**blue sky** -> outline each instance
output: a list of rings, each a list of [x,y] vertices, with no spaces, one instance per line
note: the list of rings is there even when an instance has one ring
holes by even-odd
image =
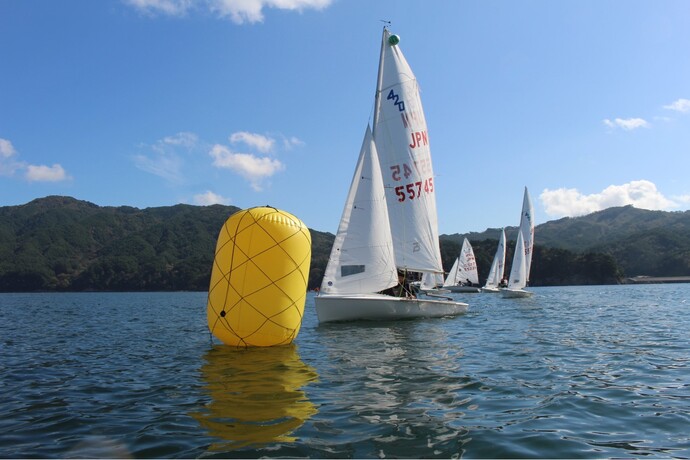
[[[0,206],[17,205],[48,195],[67,195],[103,206],[146,207],[220,202],[244,208],[268,204],[296,214],[311,228],[335,233],[364,134],[372,113],[382,22],[388,19],[421,86],[435,173],[440,232],[448,234],[518,224],[524,185],[530,189],[537,223],[626,204],[648,209],[681,211],[690,209],[690,1],[641,1],[345,0],[0,0]]]

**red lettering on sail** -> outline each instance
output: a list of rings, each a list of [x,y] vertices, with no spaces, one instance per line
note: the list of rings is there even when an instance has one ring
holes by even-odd
[[[403,202],[407,200],[413,200],[422,198],[424,194],[430,194],[434,192],[433,183],[433,178],[429,177],[422,182],[421,180],[403,185],[396,186],[394,189],[395,194],[398,202]]]
[[[408,117],[406,112],[401,112],[400,114],[402,119],[403,125],[406,128],[408,128],[410,124]]]
[[[408,145],[410,148],[414,148],[428,145],[428,139],[426,131],[420,131],[416,132],[412,132],[411,137],[412,143]]]

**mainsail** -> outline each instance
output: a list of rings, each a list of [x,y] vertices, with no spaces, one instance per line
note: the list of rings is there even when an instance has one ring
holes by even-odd
[[[534,224],[533,220],[534,210],[527,187],[525,187],[523,200],[523,204],[520,223],[520,232],[522,235],[524,241],[525,263],[525,282],[529,281],[529,277],[531,266],[532,256],[534,241]]]
[[[462,283],[467,284],[468,280],[471,285],[477,285],[479,281],[478,278],[478,273],[475,256],[472,247],[467,238],[465,238],[459,255],[456,259],[444,283],[444,286],[455,286]]]
[[[439,244],[434,177],[429,146],[429,137],[416,78],[397,44],[399,38],[384,28],[375,105],[373,134],[378,151],[385,187],[396,263],[397,267],[414,271],[443,272]]]
[[[506,241],[505,230],[502,229],[498,245],[485,285],[488,288],[497,288],[504,275],[506,252]]]
[[[517,240],[509,279],[508,288],[514,290],[523,289],[527,284],[527,267],[526,262],[528,258],[525,253],[526,249],[522,232],[518,232]]]

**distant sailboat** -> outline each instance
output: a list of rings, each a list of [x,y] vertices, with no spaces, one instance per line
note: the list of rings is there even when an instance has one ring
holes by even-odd
[[[504,276],[506,253],[506,242],[505,229],[502,229],[497,249],[485,284],[482,288],[482,292],[496,293],[501,292],[499,288],[504,280]]]
[[[425,272],[422,276],[421,280],[419,284],[419,288],[422,293],[429,294],[446,294],[451,292],[447,289],[443,288],[443,284],[444,280],[442,273],[429,272]]]
[[[475,256],[471,245],[467,238],[465,238],[460,252],[442,286],[452,292],[475,293],[480,292],[477,266]]]
[[[502,295],[507,298],[526,297],[533,295],[533,293],[524,289],[528,284],[532,258],[534,238],[533,208],[527,188],[525,187],[520,225],[517,238],[514,256],[507,288],[501,290]]]
[[[315,306],[319,322],[358,320],[383,320],[422,317],[441,317],[464,313],[469,305],[461,302],[387,295],[380,293],[399,284],[398,276],[413,272],[442,273],[433,173],[426,124],[416,79],[398,46],[399,38],[384,27],[377,83],[373,130],[367,129],[354,176]]]

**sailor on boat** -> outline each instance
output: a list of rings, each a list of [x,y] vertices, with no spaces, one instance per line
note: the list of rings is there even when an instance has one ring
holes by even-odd
[[[406,278],[405,274],[402,270],[398,270],[398,284],[381,292],[381,294],[389,295],[395,297],[417,298],[412,288]]]

